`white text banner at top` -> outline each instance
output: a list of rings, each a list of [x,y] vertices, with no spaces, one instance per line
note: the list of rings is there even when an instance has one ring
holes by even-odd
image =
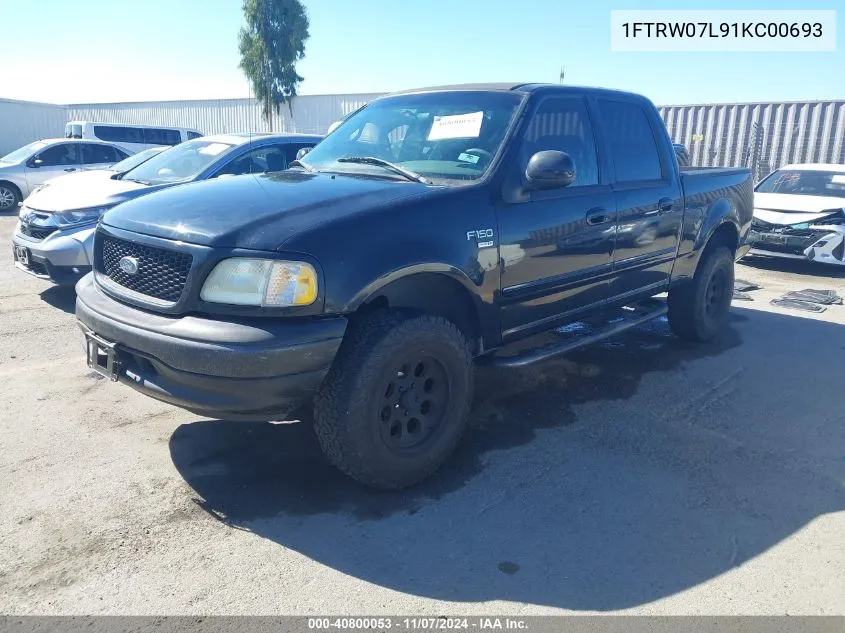
[[[611,51],[616,52],[826,52],[836,51],[836,11],[832,10],[612,10],[611,15]]]

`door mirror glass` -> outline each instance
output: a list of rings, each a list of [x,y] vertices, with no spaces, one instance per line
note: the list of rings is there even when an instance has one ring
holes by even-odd
[[[301,158],[311,151],[312,147],[304,147],[300,149],[299,149],[296,154],[296,158],[297,160]]]
[[[567,187],[575,181],[576,173],[574,161],[567,153],[554,150],[544,150],[536,153],[531,157],[526,168],[525,177],[529,187],[533,189],[544,190]]]

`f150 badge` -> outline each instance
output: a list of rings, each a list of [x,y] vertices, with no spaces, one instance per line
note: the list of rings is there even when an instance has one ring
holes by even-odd
[[[466,235],[468,240],[476,239],[478,242],[477,247],[482,248],[493,246],[494,242],[492,240],[494,233],[492,228],[485,229],[482,229],[467,231]]]

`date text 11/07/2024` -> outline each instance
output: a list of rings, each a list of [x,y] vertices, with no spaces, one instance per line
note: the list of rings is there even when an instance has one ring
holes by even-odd
[[[348,618],[337,617],[333,618],[308,618],[307,626],[309,630],[320,631],[343,630],[360,630],[383,631],[394,629],[415,630],[525,630],[529,627],[523,619],[504,617],[476,617],[472,618],[452,617],[403,617],[399,618],[383,617],[368,618],[356,617]]]

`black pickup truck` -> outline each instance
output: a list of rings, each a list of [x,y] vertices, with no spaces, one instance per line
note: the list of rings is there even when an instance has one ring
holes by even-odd
[[[90,367],[143,393],[204,416],[234,420],[279,420],[312,401],[316,433],[328,459],[353,478],[373,487],[401,489],[433,473],[458,443],[470,411],[475,361],[510,367],[541,361],[664,314],[676,335],[693,340],[712,339],[725,321],[731,301],[735,260],[744,255],[752,214],[752,181],[748,169],[680,169],[671,141],[653,104],[642,96],[614,91],[534,84],[436,87],[381,97],[351,115],[288,171],[205,182],[164,191],[119,205],[104,215],[95,234],[94,270],[77,284],[76,314],[86,338]],[[583,319],[601,319],[604,326],[587,337],[562,337],[553,345],[525,349],[528,337]]]

